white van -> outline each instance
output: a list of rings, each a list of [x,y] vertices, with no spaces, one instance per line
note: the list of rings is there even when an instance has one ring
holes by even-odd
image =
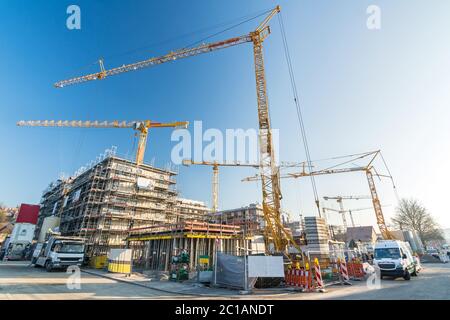
[[[411,248],[408,243],[402,241],[392,240],[382,240],[384,241],[379,241],[375,244],[374,255],[374,264],[379,267],[381,274],[381,279],[384,276],[388,276],[396,278],[398,277],[402,277],[406,280],[410,280],[410,276],[417,276],[417,272],[418,272],[415,260],[412,254]]]

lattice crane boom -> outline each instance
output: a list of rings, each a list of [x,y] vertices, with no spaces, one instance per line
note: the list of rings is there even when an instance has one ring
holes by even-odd
[[[87,128],[130,128],[136,130],[139,136],[138,145],[136,153],[136,164],[140,165],[143,163],[149,129],[154,128],[162,128],[166,127],[179,128],[187,128],[189,122],[178,122],[162,123],[149,120],[137,121],[92,121],[70,120],[32,120],[28,121],[21,121],[17,122],[17,126],[44,127],[64,127]]]
[[[59,81],[53,85],[57,88],[62,88],[71,85],[78,84],[90,81],[99,80],[103,79],[107,77],[154,66],[173,61],[219,50],[245,43],[253,41],[250,35],[246,35],[233,38],[227,40],[204,44],[194,48],[186,48],[173,51],[161,56],[151,58],[141,61],[106,70],[101,69],[99,72]]]

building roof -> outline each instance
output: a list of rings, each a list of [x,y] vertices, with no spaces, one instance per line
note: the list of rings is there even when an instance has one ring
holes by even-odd
[[[377,238],[374,228],[371,226],[360,226],[358,227],[349,227],[347,228],[346,239],[348,241],[352,240],[366,242],[375,242]]]
[[[28,223],[35,224],[37,223],[40,206],[39,205],[21,204],[16,220],[16,223]]]
[[[187,204],[201,206],[207,207],[206,206],[205,202],[200,201],[196,200],[189,199],[183,198],[178,198],[176,199],[180,202],[178,203]]]

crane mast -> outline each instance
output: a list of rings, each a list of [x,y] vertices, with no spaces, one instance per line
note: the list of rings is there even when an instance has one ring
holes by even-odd
[[[266,241],[273,244],[273,250],[276,252],[282,252],[286,249],[285,233],[283,225],[281,221],[281,207],[280,203],[281,197],[279,171],[275,163],[271,126],[270,121],[266,81],[264,64],[263,45],[263,41],[270,33],[270,29],[267,24],[274,15],[281,10],[278,6],[263,22],[255,31],[251,33],[253,43],[256,89],[258,108],[260,160],[260,173],[263,187],[262,202],[266,225]]]
[[[271,251],[280,252],[285,252],[287,243],[291,238],[284,228],[281,221],[281,207],[280,203],[281,197],[279,171],[275,164],[271,127],[270,122],[263,52],[263,42],[270,33],[269,21],[282,10],[279,5],[270,12],[259,26],[249,34],[191,48],[186,48],[170,52],[165,55],[107,70],[103,69],[103,61],[99,62],[101,67],[99,72],[57,82],[53,85],[57,88],[105,78],[109,76],[115,75],[161,64],[168,62],[235,46],[240,44],[252,42],[253,46],[258,114],[260,152],[260,172],[262,179],[262,194],[263,210],[265,221],[265,237],[267,248],[272,244]]]
[[[190,159],[183,159],[182,164],[186,166],[195,165],[199,165],[210,166],[213,168],[212,181],[212,209],[213,213],[218,212],[218,205],[219,183],[219,166],[232,167],[249,167],[258,168],[259,166],[255,164],[242,164],[237,162],[235,163],[221,163],[214,161],[194,161]]]

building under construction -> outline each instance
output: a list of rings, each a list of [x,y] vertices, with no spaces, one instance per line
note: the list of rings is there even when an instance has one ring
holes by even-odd
[[[238,208],[225,210],[211,214],[211,221],[215,223],[240,226],[242,229],[246,228],[246,233],[258,234],[262,234],[265,226],[265,222],[264,217],[263,210],[261,205],[257,203],[252,203],[252,204]]]
[[[213,263],[213,258],[217,252],[226,253],[232,255],[244,255],[244,248],[257,253],[264,253],[264,243],[263,239],[245,234],[240,226],[212,223],[204,221],[186,220],[185,221],[173,224],[156,225],[144,228],[134,228],[130,230],[130,236],[128,240],[133,248],[135,248],[135,257],[140,256],[143,263],[141,267],[152,270],[169,271],[171,261],[172,257],[184,250],[190,253],[190,259],[189,264],[191,268],[201,267],[206,268],[210,267]]]
[[[57,216],[61,219],[59,230],[63,235],[81,236],[87,240],[89,255],[105,254],[111,248],[119,248],[124,246],[130,228],[142,228],[165,223],[175,223],[180,217],[177,204],[184,202],[177,200],[176,182],[174,178],[178,172],[170,169],[160,169],[144,164],[137,166],[134,162],[117,157],[114,152],[109,152],[89,166],[78,171],[73,177],[66,179],[61,179],[49,186],[43,193],[39,221],[39,229],[46,217]],[[200,206],[196,206],[200,209],[194,213],[201,213]],[[181,216],[187,216],[185,212]]]
[[[179,198],[175,178],[177,172],[172,169],[159,169],[146,164],[137,165],[133,162],[116,156],[115,150],[111,150],[91,164],[79,170],[70,178],[58,180],[50,185],[43,193],[36,238],[43,232],[47,232],[44,221],[47,217],[58,217],[60,221],[59,230],[62,235],[79,236],[86,238],[88,256],[104,255],[112,248],[130,247],[134,249],[133,260],[142,262],[142,266],[159,270],[167,270],[170,257],[179,249],[185,249],[190,252],[192,267],[197,265],[199,256],[211,256],[218,250],[232,254],[242,254],[244,242],[244,231],[249,236],[260,230],[263,219],[261,207],[255,205],[222,213],[223,219],[210,215],[210,210],[203,202]],[[258,251],[263,251],[262,242]],[[249,242],[247,248],[252,249]]]

